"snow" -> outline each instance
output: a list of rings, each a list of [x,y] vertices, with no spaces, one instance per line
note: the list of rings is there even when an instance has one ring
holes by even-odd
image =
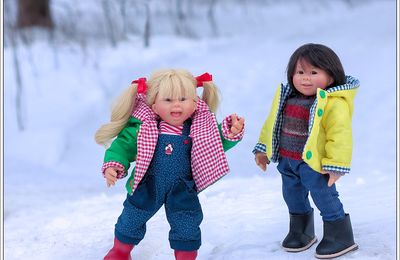
[[[222,94],[222,101],[217,116],[220,120],[226,115],[235,112],[246,117],[246,133],[243,141],[227,153],[231,173],[199,195],[204,213],[204,219],[201,226],[203,243],[197,259],[312,259],[316,247],[300,253],[287,253],[281,249],[280,243],[288,231],[288,213],[281,194],[281,181],[275,165],[271,164],[266,174],[256,167],[251,153],[269,109],[276,86],[285,79],[285,70],[290,54],[300,45],[309,42],[316,42],[328,45],[339,55],[347,73],[358,78],[362,84],[356,97],[353,122],[354,142],[352,172],[338,181],[337,187],[346,211],[350,213],[356,241],[361,249],[344,256],[340,259],[396,259],[396,253],[396,26],[396,1],[371,1],[350,8],[338,3],[330,5],[330,9],[312,5],[276,4],[265,8],[246,6],[246,12],[239,12],[240,6],[217,18],[223,35],[217,38],[207,36],[197,39],[186,39],[166,35],[153,37],[150,49],[142,48],[141,39],[133,37],[114,48],[100,44],[83,49],[73,45],[58,45],[54,48],[45,41],[18,48],[24,86],[23,114],[26,130],[20,133],[17,128],[15,104],[16,86],[12,52],[7,46],[4,51],[4,259],[101,259],[112,245],[114,224],[122,209],[122,203],[125,197],[124,180],[108,189],[100,172],[104,149],[94,142],[93,135],[97,128],[108,120],[111,102],[133,79],[150,75],[153,70],[167,67],[186,68],[197,76],[207,71],[213,74]],[[148,222],[146,238],[132,252],[133,259],[174,259],[168,241],[169,228],[163,209]],[[322,221],[315,206],[316,236],[322,239]]]

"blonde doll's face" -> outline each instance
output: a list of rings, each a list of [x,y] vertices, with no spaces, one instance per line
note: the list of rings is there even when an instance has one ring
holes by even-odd
[[[177,98],[163,97],[157,95],[154,104],[152,105],[152,109],[161,119],[165,121],[169,124],[175,126],[180,126],[193,114],[196,109],[196,102],[191,98],[183,96]]]
[[[317,88],[326,89],[330,84],[334,83],[332,77],[328,75],[328,73],[321,69],[313,66],[305,60],[299,60],[296,64],[296,68],[292,79],[295,88],[302,94],[306,96],[311,96],[316,94]]]

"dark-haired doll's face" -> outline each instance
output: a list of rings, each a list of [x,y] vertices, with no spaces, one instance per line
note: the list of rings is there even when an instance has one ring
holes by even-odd
[[[295,70],[292,78],[294,86],[300,93],[306,96],[311,96],[316,94],[317,88],[324,89],[334,82],[333,81],[332,77],[328,75],[328,73],[321,69],[315,67],[305,60],[301,59],[297,61]]]

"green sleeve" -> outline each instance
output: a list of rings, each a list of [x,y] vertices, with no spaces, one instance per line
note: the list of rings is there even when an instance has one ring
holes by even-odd
[[[130,163],[136,159],[137,151],[137,134],[141,125],[141,121],[133,117],[131,117],[127,123],[127,124],[118,135],[116,139],[112,143],[110,147],[106,150],[104,158],[104,163],[112,161],[121,163],[125,168],[126,172],[129,169]]]
[[[218,124],[219,134],[220,132],[220,137],[222,142],[223,148],[225,152],[232,148],[233,147],[238,143],[240,142],[238,141],[232,141],[225,139],[222,133],[222,124]]]

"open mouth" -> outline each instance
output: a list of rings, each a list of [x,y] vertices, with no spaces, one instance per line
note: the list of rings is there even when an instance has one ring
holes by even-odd
[[[171,116],[175,118],[179,118],[180,117],[182,113],[180,112],[171,112]]]

